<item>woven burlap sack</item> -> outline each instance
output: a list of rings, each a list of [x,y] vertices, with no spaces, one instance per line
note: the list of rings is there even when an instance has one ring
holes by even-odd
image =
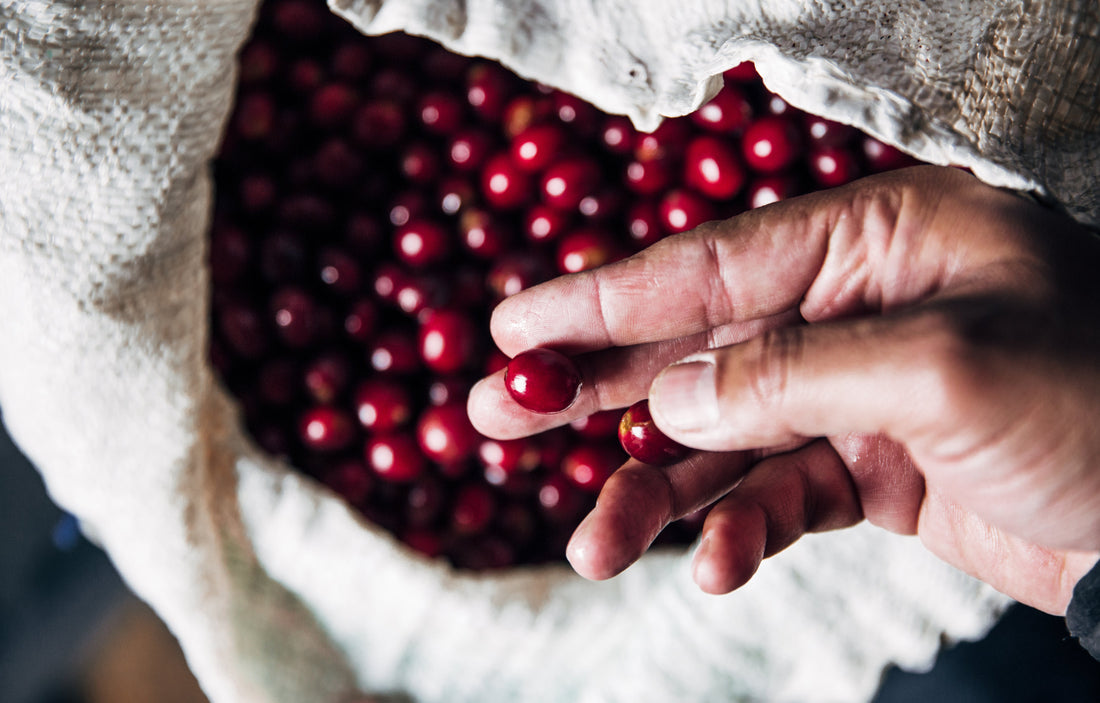
[[[866,527],[806,539],[765,564],[752,584],[730,597],[706,597],[691,584],[683,552],[654,553],[610,583],[585,583],[562,566],[469,576],[415,556],[364,522],[328,491],[262,454],[242,433],[234,405],[216,383],[207,362],[209,279],[204,260],[212,187],[209,165],[231,106],[236,55],[255,15],[253,0],[0,2],[0,402],[9,431],[39,468],[54,499],[81,519],[137,593],[153,605],[179,638],[193,670],[213,703],[339,703],[362,693],[427,701],[857,701],[870,699],[885,666],[926,667],[946,640],[981,636],[1008,601],[932,558],[914,541]],[[570,90],[651,128],[659,115],[689,112],[716,86],[710,77],[744,59],[756,60],[768,85],[800,108],[853,123],[930,161],[966,165],[992,183],[1031,191],[1089,223],[1098,223],[1097,62],[1096,3],[770,0],[611,0],[601,3],[566,0],[376,0],[333,7],[369,34],[399,28],[429,35],[463,52],[498,58],[523,75]]]

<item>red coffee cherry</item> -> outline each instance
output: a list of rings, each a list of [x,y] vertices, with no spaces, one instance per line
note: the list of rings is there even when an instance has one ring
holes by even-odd
[[[565,411],[575,402],[579,394],[582,379],[579,371],[571,359],[557,351],[545,348],[537,348],[520,353],[509,362],[505,374],[505,385],[513,399],[523,407],[534,412],[550,414]]]
[[[649,410],[648,400],[641,400],[630,407],[623,415],[619,425],[619,440],[624,450],[632,457],[643,463],[658,466],[665,466],[678,462],[687,456],[691,450],[669,438],[655,425]]]

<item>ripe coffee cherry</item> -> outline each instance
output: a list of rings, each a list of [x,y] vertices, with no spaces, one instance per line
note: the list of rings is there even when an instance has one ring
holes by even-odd
[[[455,170],[463,173],[472,172],[483,166],[490,153],[493,144],[492,139],[487,132],[479,129],[468,129],[457,133],[450,142],[448,150],[449,164]]]
[[[747,200],[750,208],[757,208],[795,196],[798,191],[797,183],[792,176],[784,174],[778,174],[769,176],[763,176],[752,181],[747,190]]]
[[[445,280],[440,276],[430,273],[407,276],[399,286],[395,299],[398,306],[402,311],[411,317],[418,318],[426,312],[443,304],[446,300],[449,293]]]
[[[624,177],[627,188],[640,195],[654,195],[666,188],[672,179],[672,173],[675,162],[671,159],[661,159],[633,160],[626,166]]]
[[[272,177],[261,173],[256,173],[242,178],[240,186],[240,201],[243,209],[254,214],[261,214],[267,212],[275,203],[278,197],[278,187]]]
[[[600,184],[601,174],[598,164],[593,160],[586,158],[570,158],[552,164],[544,172],[541,183],[541,194],[544,202],[554,207],[564,210],[574,210],[584,198],[594,194]]]
[[[450,235],[439,223],[425,219],[413,219],[396,231],[394,246],[397,256],[411,267],[422,268],[444,261],[450,253]]]
[[[637,133],[629,119],[621,116],[610,116],[604,122],[600,136],[600,141],[607,150],[615,154],[622,155],[630,154],[635,148]]]
[[[374,370],[380,373],[395,374],[411,374],[421,369],[418,346],[415,336],[407,331],[396,329],[390,329],[379,334],[368,353],[369,361]]]
[[[400,483],[412,481],[421,475],[426,467],[426,461],[415,440],[411,435],[402,433],[375,436],[366,442],[364,453],[366,463],[378,476],[388,481]]]
[[[352,186],[359,180],[364,164],[363,160],[356,149],[342,139],[334,138],[321,145],[314,155],[313,162],[314,180],[330,189],[344,190]]]
[[[353,505],[363,504],[370,496],[376,480],[367,467],[358,460],[347,460],[339,463],[324,472],[321,478],[322,482],[328,486]]]
[[[521,251],[504,255],[495,261],[489,271],[487,277],[490,290],[500,299],[507,297],[549,278],[552,271],[549,265],[540,255],[533,252]]]
[[[512,398],[521,406],[531,411],[545,414],[561,412],[571,407],[579,395],[582,379],[579,371],[569,357],[548,348],[536,348],[518,354],[508,364],[505,375],[505,385]]]
[[[433,183],[440,173],[440,157],[437,148],[424,142],[410,144],[402,153],[401,160],[401,172],[409,181],[417,185],[429,185]]]
[[[348,41],[339,45],[334,49],[329,63],[333,74],[338,77],[353,83],[365,79],[371,66],[371,52],[365,44],[357,41]]]
[[[819,185],[826,188],[840,186],[853,180],[859,176],[859,166],[853,154],[846,148],[834,146],[823,146],[812,149],[807,159],[810,174]]]
[[[331,83],[320,88],[313,95],[310,105],[310,114],[313,124],[319,127],[329,129],[339,128],[349,121],[359,105],[359,98],[354,89],[342,83]]]
[[[552,104],[542,96],[528,95],[521,94],[513,98],[507,103],[501,120],[501,124],[504,135],[508,137],[514,137],[521,133],[531,125],[549,120],[553,117],[554,110]]]
[[[348,360],[343,354],[336,352],[326,352],[317,357],[305,367],[303,378],[305,389],[308,395],[319,404],[326,404],[333,403],[346,389],[351,376],[352,370]]]
[[[462,486],[455,496],[452,508],[451,525],[457,533],[465,535],[477,534],[484,531],[488,527],[496,512],[496,502],[489,487],[483,484],[471,483]]]
[[[790,118],[777,115],[765,115],[754,122],[746,129],[742,143],[742,153],[746,164],[752,169],[760,173],[773,173],[783,170],[792,164],[799,155],[800,143],[799,132]]]
[[[580,436],[589,439],[604,439],[616,437],[622,414],[619,410],[608,410],[597,412],[570,422],[570,428]]]
[[[453,402],[458,403],[465,403],[472,383],[462,376],[443,376],[434,378],[428,389],[428,400],[433,405],[442,405]]]
[[[515,137],[511,143],[510,152],[513,160],[520,169],[531,172],[539,171],[547,167],[559,156],[559,152],[565,138],[564,132],[559,125],[551,124],[538,124],[529,127]]]
[[[391,151],[398,145],[405,132],[406,119],[400,105],[396,101],[382,98],[374,100],[365,104],[358,109],[351,120],[351,134],[355,142],[366,148]]]
[[[862,141],[862,150],[868,168],[873,172],[891,170],[914,164],[913,158],[896,148],[869,136],[865,136]]]
[[[662,223],[666,230],[671,233],[677,233],[689,230],[705,222],[715,219],[715,210],[708,200],[688,189],[675,189],[667,192],[660,202],[659,211]]]
[[[558,238],[569,224],[571,219],[568,213],[543,203],[538,203],[530,207],[526,212],[523,233],[531,241],[536,243],[552,241]]]
[[[759,76],[752,61],[744,61],[726,70],[723,75],[729,81],[739,83],[748,83],[759,79]]]
[[[414,528],[403,531],[400,536],[401,541],[407,546],[423,556],[434,559],[443,553],[443,539],[432,530],[425,528],[418,529]],[[352,703],[367,703],[372,699],[364,699]]]
[[[256,386],[257,394],[261,400],[275,406],[284,406],[290,404],[298,397],[301,374],[298,365],[293,361],[287,358],[277,357],[263,364],[259,369]]]
[[[592,135],[598,127],[600,119],[598,111],[589,103],[571,94],[560,91],[553,91],[551,98],[555,114],[559,121],[569,126],[574,133],[587,137]]]
[[[378,299],[386,303],[396,304],[398,292],[403,284],[410,276],[402,267],[393,262],[384,262],[375,270],[371,286]]]
[[[427,473],[418,479],[407,490],[404,516],[406,525],[420,527],[429,527],[437,521],[448,501],[447,488],[440,479]]]
[[[577,445],[565,455],[561,464],[562,473],[575,485],[586,492],[598,493],[612,473],[622,465],[626,458],[618,448],[610,444],[591,443]]]
[[[810,144],[814,146],[841,146],[850,143],[858,133],[853,127],[818,116],[807,114],[804,119],[804,129]]]
[[[597,227],[586,227],[571,232],[562,237],[557,250],[557,264],[559,273],[574,273],[598,267],[622,257],[621,253],[614,239],[608,231]]]
[[[324,9],[307,0],[279,0],[272,8],[271,15],[273,26],[285,37],[298,41],[310,41],[317,38],[323,31],[325,19]]]
[[[321,282],[327,289],[336,294],[349,296],[357,292],[362,284],[362,278],[359,260],[347,251],[336,247],[327,247],[319,250],[317,263],[318,277]]]
[[[286,287],[276,292],[272,297],[271,306],[272,318],[276,332],[282,341],[289,347],[304,348],[313,342],[319,329],[322,312],[313,297],[303,289],[292,287]]]
[[[218,328],[228,348],[244,359],[257,359],[267,351],[270,345],[266,326],[259,312],[246,304],[237,302],[227,302],[222,305],[217,315]]]
[[[383,377],[375,377],[362,382],[355,391],[354,405],[358,420],[364,428],[374,433],[387,433],[403,427],[411,421],[414,411],[411,394],[404,383]]]
[[[550,522],[560,524],[570,524],[578,518],[584,507],[584,503],[581,492],[561,473],[551,475],[545,478],[539,487],[537,497],[543,514]]]
[[[665,234],[657,204],[649,200],[639,200],[630,207],[627,214],[627,228],[628,234],[636,249],[642,249],[659,241]]]
[[[304,412],[299,423],[299,434],[304,445],[316,451],[327,452],[340,450],[349,446],[356,436],[352,419],[343,411],[331,406],[318,406]]]
[[[240,98],[234,117],[234,125],[236,132],[241,138],[249,140],[259,140],[268,137],[274,128],[275,118],[275,105],[269,94],[258,92]]]
[[[242,278],[247,271],[253,254],[252,245],[248,236],[241,228],[221,223],[212,226],[209,259],[212,277],[215,283],[230,284]]]
[[[597,191],[583,198],[578,204],[577,210],[588,222],[607,222],[618,216],[621,212],[625,198],[616,188],[600,187]]]
[[[465,210],[460,214],[459,231],[461,241],[467,251],[480,259],[493,260],[504,252],[509,242],[509,230],[500,224],[492,213],[482,209],[470,208]]]
[[[447,92],[439,91],[433,91],[424,95],[419,101],[418,110],[419,121],[427,132],[439,135],[452,133],[461,125],[463,117],[463,106],[459,99]]]
[[[420,355],[426,366],[434,372],[446,374],[456,373],[472,365],[478,348],[477,341],[477,328],[467,312],[450,309],[442,309],[428,312],[420,325],[419,334]]]
[[[634,153],[637,160],[642,161],[649,161],[668,158],[673,158],[682,153],[690,135],[690,120],[684,119],[666,119],[653,133],[642,133],[637,136]]]
[[[538,466],[540,457],[538,449],[529,438],[521,438],[509,440],[501,440],[484,438],[479,445],[477,452],[479,460],[483,467],[496,467],[502,470],[507,475],[532,471]]]
[[[499,119],[511,97],[513,82],[512,77],[497,64],[485,62],[478,62],[471,66],[466,73],[466,99],[473,111],[484,120],[491,121]]]
[[[291,90],[302,95],[308,95],[320,87],[325,77],[325,71],[320,62],[310,57],[302,57],[297,59],[292,63],[287,72],[287,81]]]
[[[731,198],[741,190],[745,181],[745,173],[736,154],[729,141],[709,136],[699,136],[689,142],[685,156],[684,167],[685,182],[701,193],[715,200],[725,200]]]
[[[516,166],[508,155],[502,153],[491,157],[482,171],[481,182],[481,192],[486,201],[494,207],[504,210],[516,209],[531,199],[530,181],[528,175]]]
[[[691,120],[698,126],[711,132],[726,134],[740,132],[749,124],[753,116],[753,112],[751,104],[742,90],[734,85],[728,85],[691,115]]]
[[[344,329],[348,338],[360,343],[369,341],[373,336],[378,326],[379,316],[377,305],[373,299],[367,298],[362,298],[353,302],[347,310],[344,320]]]
[[[464,462],[473,457],[482,438],[473,427],[468,417],[465,402],[452,402],[443,405],[430,406],[423,411],[418,420],[417,427],[417,439],[422,453],[442,467],[447,475],[455,475],[465,470]]]
[[[678,462],[687,456],[691,450],[669,438],[656,426],[649,411],[648,400],[641,400],[633,405],[623,414],[619,425],[618,434],[621,445],[628,454],[642,463],[658,466],[665,466]]]
[[[276,49],[270,44],[261,40],[250,40],[241,51],[239,58],[239,85],[248,86],[265,82],[274,76],[278,68],[280,57]]]

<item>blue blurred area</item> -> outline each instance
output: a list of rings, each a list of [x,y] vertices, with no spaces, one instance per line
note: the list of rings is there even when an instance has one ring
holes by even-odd
[[[5,703],[57,703],[75,698],[70,683],[95,635],[111,613],[129,594],[104,553],[84,539],[74,518],[61,511],[48,497],[41,479],[4,432],[0,430],[0,702]]]
[[[131,596],[104,554],[82,536],[76,520],[51,502],[37,473],[0,429],[0,687],[0,703],[81,703],[80,692],[72,685],[89,648],[94,646],[96,630]],[[932,672],[918,675],[891,669],[873,703],[1100,703],[1100,666],[1068,638],[1063,620],[1018,605],[980,642],[959,644],[944,651]]]

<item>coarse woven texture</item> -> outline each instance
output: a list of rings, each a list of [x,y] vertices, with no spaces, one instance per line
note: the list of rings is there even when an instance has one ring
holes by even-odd
[[[234,406],[214,381],[206,357],[209,276],[204,261],[212,188],[209,167],[231,106],[237,52],[256,12],[252,0],[134,2],[0,2],[0,301],[7,318],[0,344],[0,403],[8,429],[42,472],[52,496],[94,533],[136,592],[151,603],[178,636],[194,671],[213,703],[338,703],[361,691],[429,701],[857,701],[870,699],[884,666],[927,667],[944,640],[982,636],[1008,601],[934,559],[915,542],[866,527],[807,539],[765,564],[756,580],[732,597],[706,597],[691,585],[684,553],[657,552],[608,584],[585,583],[563,567],[519,569],[489,576],[464,575],[416,557],[358,518],[334,495],[258,452],[242,433]],[[396,0],[336,8],[368,33],[403,27],[439,38],[461,51],[499,58],[523,74],[571,90],[651,127],[658,113],[683,114],[707,97],[711,76],[745,58],[756,59],[769,86],[801,108],[854,123],[929,160],[967,164],[986,180],[1041,191],[1086,222],[1096,223],[1096,61],[1097,9],[1093,3],[798,2],[460,2]]]
[[[499,59],[525,77],[569,89],[608,111],[630,115],[641,128],[653,128],[662,116],[686,115],[720,87],[715,75],[743,60],[755,60],[766,86],[800,109],[856,126],[933,164],[965,166],[991,184],[1037,193],[1092,227],[1100,223],[1100,104],[1100,3],[1084,0],[619,0],[594,3],[589,0],[330,0],[331,7],[370,34],[403,28],[433,38],[458,51]]]

